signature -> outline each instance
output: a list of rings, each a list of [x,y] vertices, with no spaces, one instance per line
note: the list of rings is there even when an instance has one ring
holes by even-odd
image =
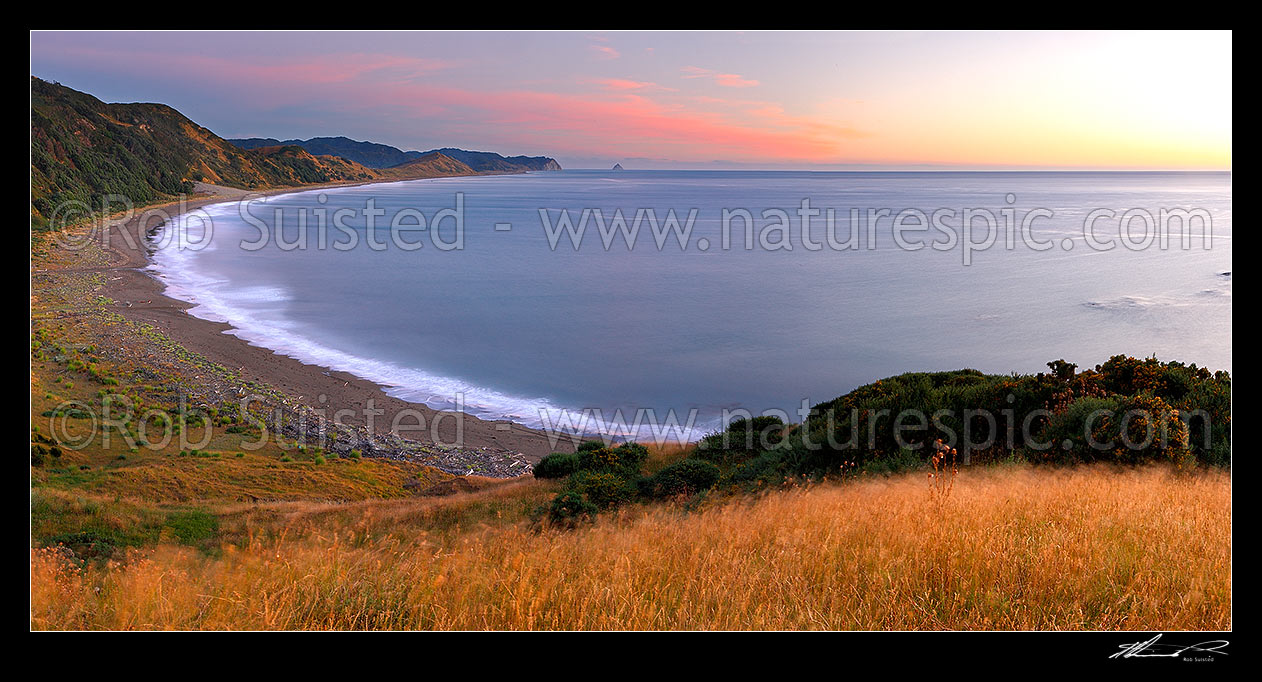
[[[1119,650],[1111,655],[1109,659],[1124,658],[1178,658],[1186,652],[1210,654],[1228,654],[1223,649],[1230,643],[1226,640],[1212,640],[1190,645],[1178,645],[1158,643],[1163,635],[1159,634],[1146,641],[1119,645]]]

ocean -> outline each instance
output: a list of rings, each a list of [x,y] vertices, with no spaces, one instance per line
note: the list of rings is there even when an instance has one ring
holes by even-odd
[[[489,418],[507,418],[532,426],[582,425],[585,430],[634,431],[675,418],[679,435],[692,438],[715,427],[726,414],[781,412],[794,422],[800,410],[881,378],[906,372],[972,368],[990,373],[1035,372],[1062,358],[1088,368],[1120,353],[1232,370],[1230,173],[1082,172],[879,172],[559,171],[414,181],[297,192],[249,202],[220,204],[186,215],[157,234],[151,272],[167,284],[167,294],[194,304],[190,314],[232,324],[232,333],[255,345],[381,383],[394,396]]]

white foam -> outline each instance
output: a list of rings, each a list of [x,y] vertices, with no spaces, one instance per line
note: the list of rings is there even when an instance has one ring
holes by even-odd
[[[622,437],[691,441],[717,428],[717,422],[687,424],[687,415],[679,415],[680,425],[636,425],[632,414],[623,422],[612,416],[607,420],[593,412],[560,406],[548,398],[519,396],[412,367],[353,354],[319,343],[284,318],[284,304],[294,297],[280,286],[232,287],[230,281],[198,272],[197,255],[214,250],[214,243],[198,250],[183,248],[192,240],[185,230],[198,230],[196,217],[180,216],[162,229],[173,231],[168,235],[154,235],[166,244],[155,252],[147,269],[165,284],[165,295],[194,305],[187,311],[196,317],[232,326],[226,332],[252,344],[309,364],[349,373],[382,386],[390,396],[436,409],[461,411],[484,420],[507,420],[532,428],[570,433],[605,434]],[[212,215],[228,213],[224,205],[215,205]]]

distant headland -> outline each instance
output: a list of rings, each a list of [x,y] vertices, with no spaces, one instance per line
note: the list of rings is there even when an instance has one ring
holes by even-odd
[[[197,182],[253,191],[288,187],[403,180],[496,173],[558,170],[562,168],[553,157],[503,156],[497,153],[445,148],[424,152],[404,151],[386,145],[335,137],[283,141],[269,138],[225,140],[168,105],[151,103],[106,103],[86,93],[31,76],[31,223],[33,230],[46,230],[61,206],[76,205],[97,211],[102,196],[124,195],[138,207],[192,193]]]
[[[449,147],[422,152],[418,151],[404,151],[388,145],[365,141],[357,141],[343,136],[333,137],[317,137],[306,140],[293,139],[282,141],[271,138],[227,139],[231,143],[246,150],[279,146],[297,146],[314,155],[337,156],[360,164],[369,168],[381,169],[395,167],[434,153],[440,153],[467,165],[476,172],[515,172],[561,170],[561,166],[555,159],[544,156],[516,156],[508,157],[492,152],[472,151]]]

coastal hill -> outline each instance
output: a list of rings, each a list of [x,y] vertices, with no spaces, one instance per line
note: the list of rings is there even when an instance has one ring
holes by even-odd
[[[378,174],[384,177],[396,177],[400,179],[407,179],[417,177],[431,177],[472,175],[477,172],[466,164],[439,152],[430,152],[418,158],[388,168],[377,170]]]
[[[480,172],[520,172],[526,170],[548,171],[553,170],[561,170],[561,166],[552,158],[539,156],[535,157],[521,156],[504,157],[492,152],[469,151],[455,148],[441,148],[433,151],[441,153],[463,162]]]
[[[313,154],[338,156],[374,169],[384,169],[400,166],[437,152],[466,164],[476,172],[494,172],[507,173],[531,171],[560,170],[561,166],[553,158],[542,156],[519,156],[505,157],[497,153],[472,151],[449,147],[422,152],[418,151],[404,151],[391,146],[372,142],[354,140],[340,136],[336,137],[317,137],[306,140],[295,139],[282,141],[271,138],[255,138],[231,139],[227,141],[243,149],[250,150],[285,145],[299,146]]]
[[[428,153],[411,152],[397,164],[382,168],[338,154],[323,153],[331,148],[275,142],[244,148],[220,137],[169,106],[155,103],[105,103],[91,95],[31,76],[31,226],[37,230],[47,229],[52,221],[87,218],[85,211],[99,212],[105,195],[122,195],[137,207],[193,191],[194,183],[203,182],[243,189],[260,189],[321,184],[471,175],[481,172],[519,172],[555,166],[555,161],[541,157],[504,157],[493,153],[436,150]]]
[[[308,140],[292,139],[283,141],[272,138],[259,138],[227,139],[232,144],[245,150],[287,145],[298,146],[313,154],[336,156],[353,161],[370,168],[387,168],[415,160],[422,155],[418,152],[406,152],[391,146],[370,142],[362,142],[343,137],[316,137]]]
[[[376,177],[373,170],[338,157],[317,157],[300,148],[285,146],[245,152],[166,105],[149,103],[107,104],[88,94],[31,77],[31,210],[33,227],[41,229],[60,207],[75,201],[97,209],[102,196],[113,194],[127,196],[136,206],[190,191],[195,180],[247,189],[298,184],[370,180]]]

